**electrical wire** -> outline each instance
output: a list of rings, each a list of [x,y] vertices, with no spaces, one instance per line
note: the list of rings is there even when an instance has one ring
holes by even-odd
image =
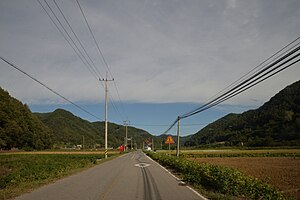
[[[217,98],[202,106],[194,110],[194,112],[188,113],[181,116],[180,117],[181,119],[186,118],[195,114],[200,113],[196,110],[201,110],[207,106],[208,106],[211,104],[215,105],[214,103],[217,101],[218,102],[220,101],[223,102],[222,100],[227,98],[228,96],[232,95],[232,97],[237,95],[233,95],[236,93],[241,94],[238,92],[242,90],[246,87],[257,81],[282,66],[287,63],[296,58],[300,55],[299,53],[285,61],[281,64],[270,70],[268,70],[277,64],[282,61],[286,58],[290,56],[294,53],[300,50],[300,46],[299,46],[291,52],[283,56],[265,68],[253,75],[249,78],[245,80],[241,83],[230,90],[226,92]],[[251,87],[255,86],[257,84],[253,84]],[[218,104],[220,103],[215,104],[217,105]]]
[[[115,78],[114,77],[111,71],[107,61],[106,60],[104,55],[100,47],[98,42],[97,41],[89,23],[80,3],[79,0],[76,0],[76,2],[82,15],[87,26],[89,32],[97,48],[99,54],[102,59],[103,62],[111,77],[111,78]],[[122,111],[126,117],[127,120],[128,118],[128,117],[126,113],[125,108],[121,99],[116,82],[114,80],[114,84],[120,107],[121,107]]]
[[[93,61],[87,52],[84,46],[80,40],[72,27],[67,19],[59,6],[56,1],[57,0],[53,0],[53,1],[55,5],[58,9],[60,13],[63,17],[63,18],[71,31],[75,37],[77,41],[83,50],[85,54],[89,59],[93,66],[92,69],[94,73],[99,75],[99,78],[100,76],[103,80],[103,77],[96,66],[95,65]],[[45,1],[47,0],[43,0]]]
[[[293,61],[300,56],[300,53],[293,55],[300,50],[300,46],[297,47],[298,43],[291,48],[278,56],[270,62],[264,65],[264,68],[261,68],[249,77],[247,77],[248,74],[258,68],[257,67],[221,91],[225,91],[228,88],[233,87],[226,92],[216,98],[193,110],[189,112],[178,117],[171,125],[163,134],[165,134],[173,128],[177,122],[181,119],[187,118],[211,108],[225,101],[234,97],[251,88],[269,78],[288,68],[292,66],[300,61],[300,59]],[[263,62],[262,64],[265,63],[279,53],[298,40],[300,37],[299,37],[293,41],[277,52],[272,56]],[[240,82],[237,84],[235,83]]]
[[[82,111],[99,120],[103,120],[80,106],[70,100],[57,92],[52,89],[48,86],[37,79],[33,77],[33,76],[22,70],[18,67],[5,59],[0,56],[1,61],[2,60],[10,66],[22,73],[33,80],[41,85],[56,95],[60,97],[66,101],[70,103]]]
[[[67,42],[71,48],[72,48],[75,53],[87,68],[97,81],[98,79],[98,78],[91,70],[92,66],[90,64],[84,56],[82,52],[81,52],[73,39],[65,29],[63,25],[62,25],[60,21],[54,13],[54,12],[48,3],[44,0],[44,1],[49,9],[56,19],[60,25],[60,27],[50,14],[45,7],[40,1],[41,0],[37,0],[37,1],[50,19],[55,26],[63,37]]]
[[[90,72],[96,79],[97,80],[99,79],[97,73],[96,73],[94,68],[90,63],[82,51],[71,36],[68,31],[63,24],[54,11],[46,0],[44,0],[44,2],[56,20],[56,22],[47,10],[45,6],[42,4],[40,0],[37,0],[37,1],[46,13],[47,15],[55,26],[59,31],[64,38],[72,48],[76,54],[87,68]]]
[[[98,51],[107,69],[111,76],[111,78],[114,78],[104,56],[98,44],[97,40],[96,40],[91,28],[84,13],[82,8],[78,0],[76,0],[78,6],[84,19],[90,33],[92,37],[94,42],[96,45]]]
[[[298,45],[300,44],[300,42],[299,42],[293,46],[289,48],[289,49],[277,56],[275,56],[287,48],[298,40],[300,39],[300,37],[297,38],[282,48],[276,52],[271,56],[258,65],[254,68],[232,83],[228,86],[220,91],[216,94],[208,99],[207,101],[208,101],[214,98],[218,95],[225,91],[231,87],[233,87],[239,84],[243,79],[249,77],[252,73],[252,75],[271,63],[282,56],[289,51],[294,48]]]

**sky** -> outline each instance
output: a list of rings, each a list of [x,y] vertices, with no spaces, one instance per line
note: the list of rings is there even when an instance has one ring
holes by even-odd
[[[77,45],[80,46],[55,4],[58,5],[84,47],[94,64],[96,73],[80,59],[44,11],[38,0],[0,0],[0,56],[14,64],[52,89],[91,113],[100,117],[98,119],[80,110],[0,60],[0,86],[16,98],[27,104],[33,112],[51,112],[58,108],[66,109],[78,116],[90,121],[104,120],[105,107],[104,103],[105,97],[104,82],[99,82],[99,78],[115,79],[113,83],[108,81],[109,99],[108,121],[121,124],[126,120],[133,126],[144,129],[155,135],[161,135],[177,117],[204,103],[210,98],[255,67],[285,45],[300,36],[300,0],[294,0],[221,0],[79,0],[80,4],[105,60],[103,60],[97,48],[75,0],[39,0],[49,13],[46,2],[53,10]],[[238,96],[195,116],[182,120],[181,135],[193,134],[208,124],[229,113],[241,113],[249,109],[256,109],[289,84],[299,80],[300,70],[299,63]],[[169,133],[176,134],[174,127]]]

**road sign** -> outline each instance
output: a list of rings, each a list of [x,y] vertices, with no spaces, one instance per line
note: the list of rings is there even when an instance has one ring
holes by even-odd
[[[169,135],[166,140],[165,143],[166,144],[174,144],[175,143],[171,135]]]

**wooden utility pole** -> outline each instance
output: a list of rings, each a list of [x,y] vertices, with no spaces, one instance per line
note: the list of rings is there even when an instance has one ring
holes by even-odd
[[[152,137],[152,151],[154,151],[154,141]]]
[[[101,81],[105,81],[105,159],[107,159],[108,151],[108,143],[107,145],[108,137],[108,86],[107,82],[110,81],[114,81],[114,79],[108,80],[107,77],[107,72],[106,74],[106,79],[102,79],[102,80],[100,78],[100,82]]]
[[[179,157],[179,153],[180,143],[180,116],[178,116],[178,120],[177,124],[178,122],[177,133],[177,152],[176,153],[177,157]]]
[[[125,142],[124,147],[125,145],[125,151],[127,151],[127,148],[128,144],[127,146],[128,141],[127,143],[128,139],[128,131],[127,127],[130,122],[131,121],[126,121],[128,120],[124,121],[125,129]]]

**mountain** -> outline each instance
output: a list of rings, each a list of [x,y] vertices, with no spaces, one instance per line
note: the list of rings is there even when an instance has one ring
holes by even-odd
[[[261,146],[300,146],[300,81],[298,81],[293,84],[285,88],[273,97],[269,101],[259,108],[255,110],[250,110],[241,114],[230,114],[210,124],[198,132],[185,142],[185,146],[211,145],[218,146],[222,145],[235,146],[242,145],[254,147]]]
[[[104,122],[90,122],[74,115],[72,113],[62,109],[58,109],[53,112],[47,113],[32,113],[27,105],[23,104],[18,100],[10,96],[8,92],[4,90],[0,87],[0,149],[6,149],[8,150],[14,148],[31,150],[29,149],[35,149],[40,150],[45,149],[65,147],[72,147],[84,143],[85,148],[104,147]],[[115,148],[123,144],[125,139],[125,128],[124,126],[108,122],[108,145]],[[128,126],[128,138],[132,138],[132,145],[137,144],[138,148],[142,148],[144,141],[154,139],[157,143],[157,138],[144,130]],[[131,144],[131,140],[130,139],[128,143],[129,148]]]
[[[36,116],[46,125],[53,130],[55,146],[72,146],[82,144],[84,139],[84,144],[86,148],[92,148],[96,146],[104,147],[104,135],[105,127],[104,122],[90,122],[82,119],[65,110],[61,109],[58,109],[53,112],[47,113],[35,113]],[[120,125],[108,122],[108,145],[115,148],[123,144],[125,136],[125,126]],[[142,142],[147,139],[153,137],[151,134],[143,130],[128,126],[128,138],[133,138],[134,143],[138,143],[140,149],[142,146]],[[128,140],[128,144],[130,147],[131,142]]]
[[[53,135],[52,131],[39,120],[36,116],[32,114],[27,105],[23,104],[18,100],[10,96],[8,92],[4,90],[0,87],[0,149],[10,149],[14,148],[25,149],[47,149],[51,147],[53,140],[52,141]]]

